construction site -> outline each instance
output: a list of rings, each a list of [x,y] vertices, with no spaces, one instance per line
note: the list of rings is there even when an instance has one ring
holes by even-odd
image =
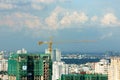
[[[41,41],[38,42],[39,45],[45,44],[49,45],[48,46],[47,52],[43,53],[44,54],[40,53],[28,53],[23,49],[22,51],[18,50],[17,53],[14,53],[10,54],[9,58],[8,59],[8,67],[6,67],[7,75],[8,75],[8,79],[4,79],[7,80],[107,80],[107,75],[91,74],[69,74],[66,72],[68,68],[66,64],[63,62],[61,62],[59,50],[56,51],[59,51],[54,53],[52,48],[53,42],[52,40],[51,40],[47,42]],[[71,42],[73,43],[86,42],[92,42],[90,41],[85,40],[83,41],[72,41],[68,43],[72,43]],[[56,75],[58,76],[57,79],[54,79],[55,74]],[[62,71],[62,73],[59,72],[55,73],[57,72],[54,70]],[[56,55],[55,62],[53,59]],[[56,62],[55,64],[53,67],[53,63]],[[59,73],[59,77],[57,74]],[[3,78],[0,79],[4,80]],[[56,68],[55,70],[55,66],[56,66]],[[59,64],[59,67],[57,67],[58,66]],[[53,75],[54,72],[54,77]],[[62,74],[63,73],[65,74]],[[58,63],[58,65],[57,64]]]
[[[8,61],[8,70],[9,80],[52,80],[52,62],[50,58],[50,55],[48,54],[12,54]]]

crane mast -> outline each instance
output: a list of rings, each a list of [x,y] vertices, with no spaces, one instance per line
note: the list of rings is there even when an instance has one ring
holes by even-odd
[[[45,40],[45,42],[41,41],[38,42],[39,45],[46,44],[48,44],[48,50],[50,53],[51,55],[52,51],[52,47],[53,43],[51,39],[50,41],[46,42]]]

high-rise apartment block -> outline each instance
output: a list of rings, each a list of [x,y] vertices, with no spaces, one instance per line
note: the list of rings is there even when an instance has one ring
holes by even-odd
[[[120,80],[120,57],[115,57],[111,58],[111,63],[109,69],[108,76],[108,80]]]
[[[9,80],[52,80],[52,62],[49,54],[12,54],[8,61],[8,72]]]
[[[53,61],[61,61],[61,51],[57,49],[54,49],[52,54],[53,58]]]
[[[4,58],[4,51],[1,51],[0,54],[0,80],[8,80],[7,69],[8,71],[8,60]]]
[[[8,60],[4,58],[4,52],[2,50],[0,53],[0,72],[7,72],[8,64]]]
[[[55,61],[53,63],[53,71],[52,80],[58,80],[61,76],[63,74],[68,74],[68,65],[63,62],[59,62]]]
[[[102,59],[101,58],[100,62],[96,62],[95,65],[95,73],[102,74],[108,74],[109,61],[110,60]]]
[[[52,50],[51,54],[51,58],[53,62],[56,61],[61,61],[61,51],[59,49],[55,49],[53,50]],[[46,54],[50,54],[49,49],[46,49],[45,52]]]

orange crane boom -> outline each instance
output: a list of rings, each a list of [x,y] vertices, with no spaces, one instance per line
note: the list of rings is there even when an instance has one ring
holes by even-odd
[[[95,40],[80,40],[78,41],[66,41],[54,42],[55,44],[66,43],[74,43],[87,42],[95,42]],[[40,45],[44,44],[48,44],[48,49],[51,55],[52,51],[52,49],[53,41],[51,40],[49,41],[39,41],[38,44]]]
[[[48,44],[48,48],[50,53],[52,52],[52,46],[53,42],[51,41],[46,42],[45,40],[45,42],[41,41],[39,41],[38,44],[40,45],[44,44]]]

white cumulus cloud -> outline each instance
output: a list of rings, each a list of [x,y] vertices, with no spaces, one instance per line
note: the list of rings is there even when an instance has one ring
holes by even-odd
[[[17,13],[13,13],[8,15],[1,16],[0,22],[0,26],[4,26],[5,25],[11,28],[12,29],[16,30],[20,30],[24,28],[33,29],[37,29],[41,27],[42,26],[40,18],[36,16],[30,14],[18,12],[15,12]]]
[[[102,25],[107,25],[112,26],[119,25],[120,23],[117,18],[115,14],[111,13],[106,13],[108,14],[105,14],[101,20]]]
[[[60,7],[56,7],[52,12],[50,15],[51,16],[48,16],[45,20],[45,22],[48,26],[49,27],[54,30],[58,29],[62,29],[70,27],[72,24],[83,24],[87,22],[88,21],[88,17],[84,12],[72,11],[74,12],[70,11],[67,11],[69,10]]]
[[[0,9],[11,9],[17,7],[15,5],[8,3],[0,3]]]
[[[59,25],[59,21],[58,18],[59,14],[63,12],[64,10],[64,9],[60,7],[56,7],[50,15],[50,16],[45,19],[46,24],[50,27],[50,29],[56,30],[57,29]]]
[[[96,22],[98,19],[98,17],[97,16],[93,16],[91,19],[92,22]]]
[[[32,0],[32,2],[39,3],[51,3],[57,0]]]
[[[37,3],[35,2],[40,3],[44,3],[48,4],[56,2],[71,2],[73,0],[32,0],[32,2],[33,2]]]
[[[65,15],[62,19],[60,23],[62,23],[60,24],[65,26],[66,25],[70,25],[74,23],[79,24],[84,24],[87,20],[88,22],[88,16],[83,12],[80,13],[75,11],[76,12],[74,12],[70,14],[69,13],[68,11],[67,15]]]
[[[32,8],[38,10],[42,10],[43,8],[44,7],[37,4],[32,3],[31,6]]]

